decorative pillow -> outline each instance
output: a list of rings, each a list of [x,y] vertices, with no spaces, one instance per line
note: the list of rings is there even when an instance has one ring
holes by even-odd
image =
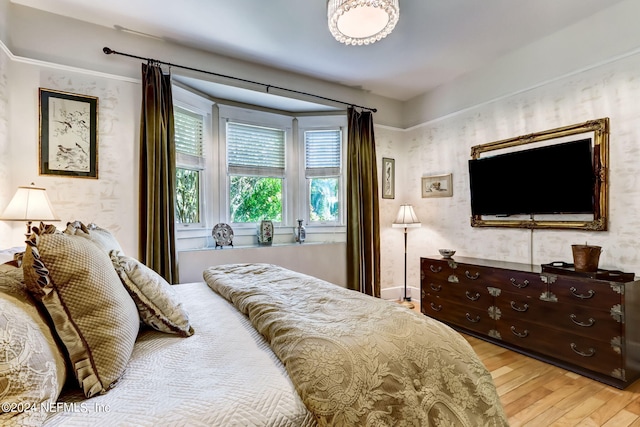
[[[66,372],[65,360],[47,323],[28,294],[22,282],[22,268],[10,267],[6,265],[0,265],[0,403],[4,404],[0,413],[0,425],[40,426],[48,414],[39,410],[42,403],[55,404],[65,382]]]
[[[90,397],[107,391],[114,386],[123,373],[131,355],[139,327],[139,318],[135,304],[123,286],[111,263],[108,255],[88,239],[78,236],[60,233],[51,225],[40,224],[40,228],[34,227],[34,232],[27,241],[27,248],[23,260],[23,268],[27,289],[40,300],[51,317],[57,332],[66,348],[77,379],[86,396]]]
[[[77,220],[67,224],[67,227],[65,231],[66,234],[77,235],[91,240],[108,254],[113,250],[123,252],[119,243],[115,237],[107,230],[99,227],[95,224],[91,223],[85,226],[82,222]]]
[[[174,290],[167,281],[154,271],[134,258],[129,257],[117,251],[111,251],[111,257],[112,263],[124,285],[135,302],[142,321],[157,330],[164,332],[177,334],[186,337],[190,336],[195,332],[189,323],[188,315],[178,300]]]

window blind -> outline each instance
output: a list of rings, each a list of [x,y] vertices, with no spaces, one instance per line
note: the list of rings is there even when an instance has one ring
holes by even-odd
[[[199,156],[203,156],[203,116],[176,106],[174,109],[174,118],[175,140],[176,151],[190,155]]]
[[[284,177],[285,171],[285,139],[286,133],[283,129],[279,129],[249,125],[235,122],[227,122],[227,146],[228,170],[230,174],[278,177]]]
[[[336,176],[341,174],[341,151],[342,132],[338,128],[337,130],[323,130],[305,131],[304,135],[305,141],[305,174],[306,178]]]
[[[177,164],[187,167],[201,169],[204,167],[203,145],[203,136],[204,120],[203,116],[180,107],[174,105],[174,133]]]

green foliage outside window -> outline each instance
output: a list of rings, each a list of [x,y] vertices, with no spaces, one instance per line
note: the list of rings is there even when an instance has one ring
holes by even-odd
[[[175,203],[176,209],[176,221],[179,223],[200,223],[199,212],[199,171],[195,170],[176,168],[176,199]]]
[[[339,210],[338,195],[338,186],[339,178],[314,178],[310,180],[310,221],[338,221]]]
[[[264,220],[270,220],[276,222],[282,222],[282,179],[278,178],[249,176],[230,176],[230,217],[232,223],[255,223]]]

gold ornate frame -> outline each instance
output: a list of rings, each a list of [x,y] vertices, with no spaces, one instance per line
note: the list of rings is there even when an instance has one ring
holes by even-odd
[[[567,229],[597,231],[607,231],[608,198],[609,140],[609,118],[602,118],[582,123],[548,130],[471,147],[471,159],[478,159],[482,153],[501,149],[505,149],[522,145],[537,142],[558,139],[573,135],[592,133],[593,149],[593,159],[596,181],[594,192],[594,211],[592,220],[534,220],[483,219],[480,215],[471,216],[471,227],[504,227],[538,229]]]

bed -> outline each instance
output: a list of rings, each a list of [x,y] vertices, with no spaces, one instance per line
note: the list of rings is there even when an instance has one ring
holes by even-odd
[[[467,343],[455,330],[392,302],[370,297],[275,265],[259,264],[235,264],[208,268],[203,275],[204,282],[170,286],[106,243],[96,252],[97,240],[77,240],[83,230],[77,229],[71,237],[43,228],[24,256],[21,268],[6,266],[0,268],[0,358],[0,402],[2,406],[0,425],[91,426],[345,426],[358,425],[377,426],[408,425],[503,426],[507,424],[492,378]],[[91,251],[91,263],[105,253],[124,293],[115,287],[110,299],[122,298],[119,313],[138,309],[134,319],[108,312],[108,322],[82,330],[86,321],[78,317],[60,327],[60,314],[52,308],[51,293],[73,314],[71,292],[83,286],[95,287],[99,277],[65,289],[60,271],[60,242],[71,245],[68,259],[79,260],[76,250]],[[131,348],[103,360],[99,356],[104,336],[85,355],[76,347],[93,342],[92,331],[111,328],[118,315],[127,326],[109,330],[108,337],[118,336],[117,347],[130,342]],[[103,292],[83,291],[83,316],[89,306],[97,313],[110,302],[96,302]],[[74,325],[82,339],[69,345],[69,325]],[[143,272],[154,279],[145,283],[136,275]],[[131,281],[136,282],[142,293],[130,290]],[[105,263],[102,276],[111,276]],[[153,292],[144,289],[152,282]],[[113,380],[107,377],[117,370]]]

